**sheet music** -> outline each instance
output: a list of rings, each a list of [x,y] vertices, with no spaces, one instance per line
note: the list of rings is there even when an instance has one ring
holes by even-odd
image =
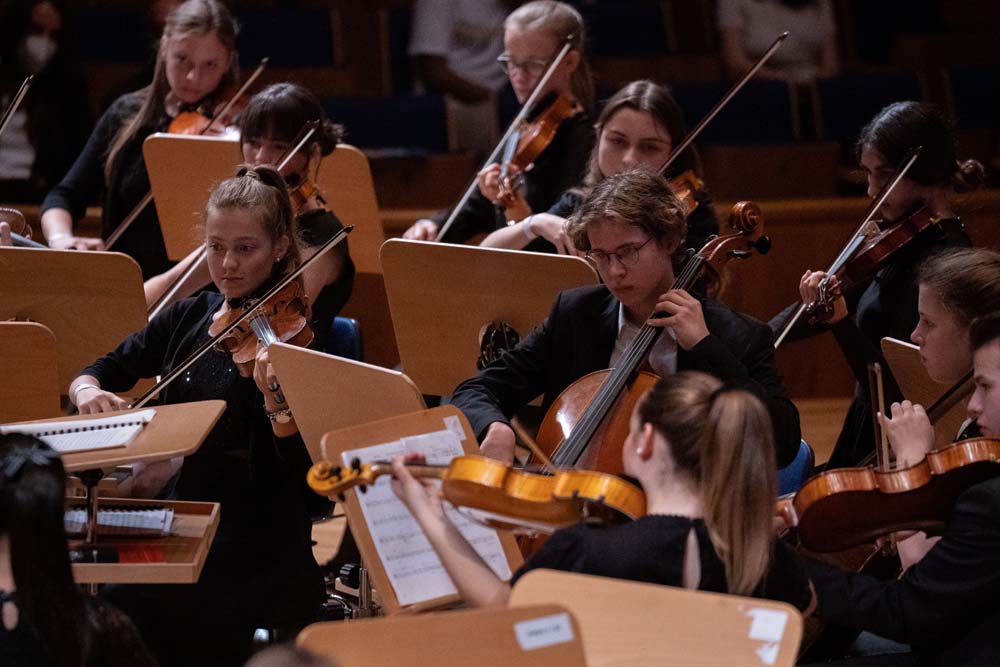
[[[149,408],[135,412],[123,414],[115,414],[97,419],[84,419],[0,426],[0,434],[23,433],[37,437],[60,453],[98,450],[125,446],[135,438],[144,426],[152,420],[155,414],[155,409]]]
[[[422,531],[405,506],[392,492],[388,476],[381,478],[363,494],[356,494],[381,561],[401,605],[408,605],[456,594],[456,589]],[[342,456],[345,466],[355,457],[364,462],[389,460],[392,456],[411,453],[423,453],[429,464],[447,464],[453,457],[464,455],[460,439],[451,429],[408,437],[395,441],[344,452]],[[446,512],[451,520],[495,573],[505,582],[511,577],[511,571],[496,531],[468,520],[446,504]]]
[[[98,509],[98,536],[165,536],[170,534],[174,513],[173,508],[148,508],[138,509],[109,507],[105,509]],[[87,511],[84,507],[65,510],[64,523],[67,535],[85,535],[87,527]]]

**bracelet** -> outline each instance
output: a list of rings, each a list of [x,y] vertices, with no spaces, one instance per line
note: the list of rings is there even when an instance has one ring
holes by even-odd
[[[292,421],[293,416],[290,408],[286,407],[275,411],[268,411],[265,409],[267,415],[272,424],[286,424]]]
[[[78,394],[81,390],[91,388],[96,389],[100,391],[102,390],[100,386],[90,383],[83,383],[78,385],[73,391],[71,396],[74,404],[78,405],[77,400]]]
[[[521,227],[522,231],[528,240],[531,241],[537,238],[538,236],[533,230],[531,225],[534,214],[529,216],[521,223]]]

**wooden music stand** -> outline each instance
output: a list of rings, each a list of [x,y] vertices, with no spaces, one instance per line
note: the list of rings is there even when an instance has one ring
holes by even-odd
[[[802,618],[797,609],[785,603],[548,570],[535,570],[524,575],[513,588],[509,603],[511,607],[552,603],[562,604],[573,613],[580,625],[587,662],[590,667],[628,665],[658,665],[758,667],[762,665],[793,666],[795,662],[802,633]]]
[[[557,604],[546,604],[502,609],[473,609],[360,620],[348,622],[329,622],[310,625],[300,632],[295,644],[315,654],[332,659],[339,667],[363,667],[376,663],[385,667],[408,667],[421,664],[439,667],[505,667],[512,664],[521,667],[572,667],[585,665],[579,628],[572,614]],[[538,648],[524,648],[531,643],[523,645],[525,634],[544,626],[550,639],[540,639]]]
[[[276,343],[269,347],[270,358],[282,390],[295,417],[297,425],[313,461],[323,460],[321,441],[325,433],[378,420],[419,411],[426,408],[422,395],[410,379],[404,374],[379,367],[283,343]]]
[[[199,230],[207,200],[215,185],[225,179],[234,176],[242,158],[239,141],[231,138],[154,133],[143,141],[143,153],[161,229],[169,258],[175,261],[181,260],[203,243],[203,236]]]
[[[0,320],[17,320],[38,322],[48,327],[55,334],[60,386],[64,392],[83,368],[114,349],[129,335],[144,328],[148,322],[140,268],[131,257],[119,253],[42,250],[19,248],[0,248]],[[136,386],[151,386],[147,380]],[[9,358],[3,362],[4,370],[10,363]]]
[[[0,349],[4,350],[8,360],[16,358],[16,363],[4,362],[3,380],[0,384],[0,423],[48,418],[60,415],[61,386],[59,382],[55,336],[47,326],[33,322],[0,322]]]
[[[523,338],[548,315],[558,293],[569,288],[598,283],[597,273],[586,261],[577,257],[393,239],[384,244],[381,255],[392,318],[403,368],[425,394],[450,395],[458,384],[476,374],[476,361],[480,353],[479,330],[491,320],[508,321]]]
[[[454,406],[448,405],[326,433],[322,438],[323,459],[340,464],[343,452],[394,441],[406,437],[460,427],[463,434],[461,444],[466,454],[478,454],[478,444],[464,415]],[[404,611],[410,612],[439,609],[459,601],[459,596],[453,595],[430,599],[405,606],[401,605],[384,566],[380,559],[369,527],[355,493],[348,492],[344,503],[348,522],[375,588],[380,595],[384,612],[389,615]],[[512,572],[520,565],[523,559],[512,533],[497,531],[502,548]]]
[[[345,226],[354,225],[349,241],[351,256],[358,273],[382,274],[382,270],[379,258],[379,250],[385,240],[372,176],[367,157],[355,147],[339,143],[335,150],[322,161],[316,183],[325,198],[330,209]]]
[[[131,538],[120,540],[101,538],[96,547],[114,547],[135,554],[133,562],[105,563],[78,563],[73,565],[76,582],[84,584],[109,583],[193,583],[198,579],[219,522],[219,503],[171,501],[148,501],[115,499],[111,504],[136,506],[173,507],[175,511],[174,528],[171,536],[149,540]],[[227,408],[223,399],[197,402],[155,406],[156,415],[133,440],[123,447],[63,453],[61,458],[67,472],[81,472],[88,491],[89,512],[99,510],[95,486],[102,476],[98,471],[129,463],[158,461],[191,454],[197,450]],[[94,414],[33,421],[24,423],[55,423],[79,420],[95,420],[105,418],[108,414]],[[150,557],[155,562],[143,562],[143,555]],[[138,410],[128,410],[118,414],[126,414]]]
[[[886,337],[881,340],[882,352],[903,395],[907,399],[928,409],[948,389],[949,385],[935,381],[928,374],[920,358],[919,347],[908,342]],[[966,407],[968,400],[959,400],[937,420],[934,426],[935,436],[935,447],[939,448],[952,443],[967,415]]]

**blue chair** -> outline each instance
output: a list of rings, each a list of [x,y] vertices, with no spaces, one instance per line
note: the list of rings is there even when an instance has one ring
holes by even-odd
[[[328,333],[325,351],[330,354],[357,361],[362,361],[363,351],[361,334],[359,322],[352,318],[338,316],[333,319]]]
[[[786,467],[778,470],[779,495],[783,495],[796,492],[813,473],[814,467],[814,453],[811,447],[805,440],[801,440],[799,450],[794,460]]]

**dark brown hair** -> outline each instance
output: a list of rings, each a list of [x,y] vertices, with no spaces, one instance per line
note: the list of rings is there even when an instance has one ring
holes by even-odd
[[[309,144],[318,145],[321,156],[330,155],[343,136],[343,127],[329,120],[320,102],[312,92],[294,83],[277,83],[267,87],[252,97],[240,118],[240,137],[241,145],[253,139],[266,138],[288,142],[296,140],[304,126],[311,121],[321,121]]]
[[[892,103],[880,111],[871,122],[862,129],[856,147],[858,156],[867,145],[878,152],[890,165],[901,166],[915,147],[922,146],[921,154],[907,174],[908,178],[919,184],[927,186],[949,185],[956,192],[966,192],[982,187],[985,176],[983,164],[971,159],[960,162],[957,157],[957,143],[952,126],[938,109],[930,104],[910,101]]]

